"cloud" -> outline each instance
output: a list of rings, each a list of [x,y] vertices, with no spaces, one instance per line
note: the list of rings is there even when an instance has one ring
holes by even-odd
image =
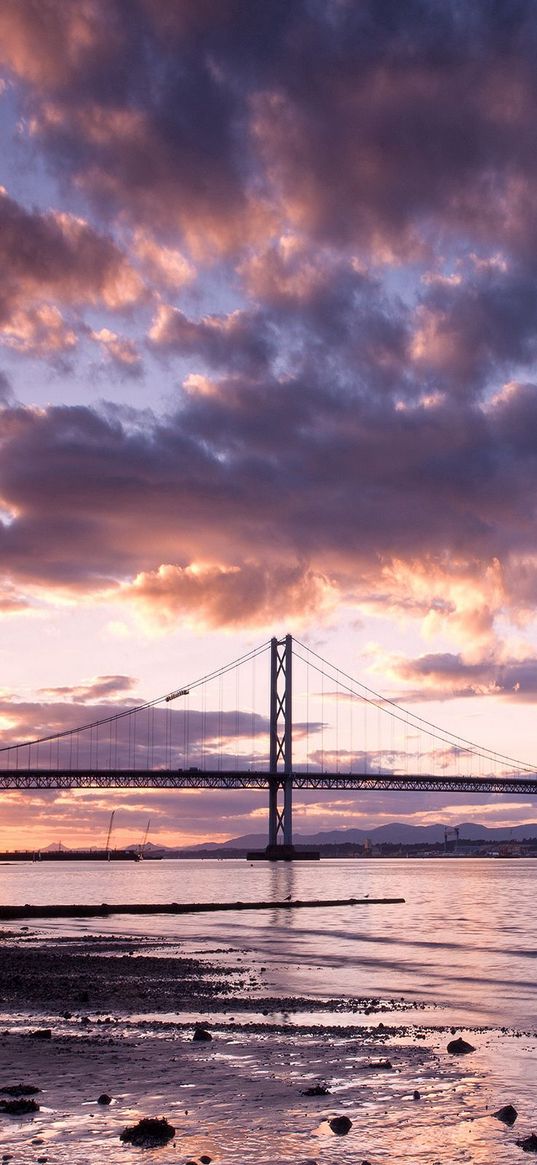
[[[149,333],[149,339],[156,349],[182,356],[198,355],[210,367],[222,368],[227,371],[249,372],[254,375],[266,371],[273,350],[265,320],[254,313],[236,311],[225,317],[210,316],[196,322],[187,318],[180,310],[161,303]]]
[[[98,330],[89,332],[91,337],[122,372],[131,376],[140,376],[142,367],[140,356],[136,345],[132,340],[121,337],[116,333],[107,328],[102,328]]]
[[[457,394],[480,394],[491,377],[497,378],[506,372],[532,364],[537,354],[537,330],[535,324],[537,302],[533,271],[518,264],[511,268],[483,264],[477,266],[477,270],[453,279],[430,279],[415,317],[412,352],[419,375],[438,388]]]
[[[484,644],[493,635],[496,619],[506,614],[515,619],[531,609],[537,589],[531,504],[535,482],[534,435],[537,422],[537,390],[530,384],[515,385],[484,408],[467,400],[455,408],[443,401],[433,407],[417,402],[404,410],[321,383],[307,374],[290,380],[230,378],[211,383],[193,379],[177,411],[160,419],[143,410],[60,406],[47,409],[5,408],[1,416],[3,439],[0,496],[11,519],[0,529],[3,569],[8,582],[33,592],[128,595],[168,619],[198,612],[204,625],[265,625],[271,609],[309,617],[332,610],[337,600],[372,610],[422,618],[430,635],[442,628]]]
[[[474,696],[487,696],[502,697],[519,702],[535,702],[537,698],[537,659],[529,658],[518,660],[501,660],[489,657],[473,663],[464,660],[461,654],[448,653],[430,653],[417,658],[397,661],[392,665],[394,673],[407,683],[418,683],[423,686],[413,694],[413,699],[434,698],[441,699]]]
[[[105,5],[97,1],[64,16],[61,7],[53,2],[50,21],[45,22],[26,5],[20,13],[11,4],[0,20],[3,60],[27,87],[30,129],[35,141],[63,160],[64,172],[70,171],[77,184],[99,204],[119,209],[139,224],[179,227],[193,250],[224,249],[255,231],[264,214],[244,182],[245,166],[238,130],[243,116],[232,75],[212,58],[209,44],[200,52],[199,38],[222,23],[208,18],[200,22],[166,20],[166,37],[161,22],[150,6],[136,4],[125,22],[122,6],[114,1]],[[34,61],[38,41],[40,65]],[[181,70],[175,66],[180,53]]]
[[[76,311],[83,306],[99,306],[107,310],[124,310],[139,301],[143,292],[142,281],[112,240],[94,230],[85,221],[68,214],[51,211],[44,213],[27,210],[2,191],[0,195],[0,257],[3,273],[2,289],[0,293],[0,335],[6,345],[20,352],[43,356],[56,356],[75,347],[78,342]]]
[[[6,347],[27,355],[55,358],[75,348],[78,343],[78,334],[66,321],[58,309],[48,304],[19,310],[15,309],[0,328],[0,334]]]
[[[192,620],[195,626],[211,628],[272,625],[275,620],[292,618],[297,626],[328,609],[335,600],[327,579],[298,565],[257,564],[246,562],[234,567],[206,566],[190,566],[185,568],[169,565],[160,566],[157,571],[142,572],[124,592],[125,597],[136,604],[151,621],[168,627],[181,619]]]
[[[39,694],[49,698],[61,700],[68,699],[76,703],[84,704],[88,702],[92,703],[106,699],[112,700],[125,698],[125,694],[135,686],[136,681],[132,677],[124,675],[106,675],[98,677],[84,685],[66,686],[61,687],[40,689]]]
[[[44,213],[27,210],[4,193],[0,198],[0,250],[4,271],[3,296],[13,286],[28,297],[52,295],[69,304],[102,304],[110,309],[125,308],[140,299],[143,289],[141,280],[112,240],[98,233],[85,221],[72,215],[55,211]]]
[[[0,370],[0,407],[1,407],[7,404],[13,404],[14,396],[10,381],[6,373]]]
[[[147,229],[140,229],[135,234],[133,242],[134,253],[143,270],[151,281],[168,289],[175,290],[189,284],[195,278],[195,271],[192,265],[180,251],[157,242]]]

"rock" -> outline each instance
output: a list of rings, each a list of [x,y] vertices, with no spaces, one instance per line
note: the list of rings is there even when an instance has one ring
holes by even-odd
[[[40,1090],[37,1086],[31,1085],[25,1085],[21,1083],[21,1084],[2,1087],[0,1090],[4,1094],[15,1097],[22,1096],[31,1096],[37,1094]]]
[[[389,1059],[382,1059],[378,1061],[372,1061],[367,1063],[363,1067],[368,1070],[393,1070],[393,1065]]]
[[[516,1144],[520,1147],[526,1152],[533,1152],[537,1153],[537,1136],[533,1133],[528,1136],[528,1137],[516,1140]]]
[[[318,1084],[301,1091],[301,1094],[305,1096],[323,1096],[330,1095],[330,1089],[322,1085]]]
[[[204,1028],[200,1027],[196,1027],[192,1036],[193,1041],[211,1041],[212,1037],[211,1033]]]
[[[4,1101],[0,1101],[0,1110],[12,1116],[24,1115],[39,1111],[39,1104],[34,1100],[21,1098]]]
[[[137,1125],[126,1128],[120,1135],[121,1142],[127,1142],[142,1148],[155,1148],[166,1144],[175,1134],[175,1128],[164,1118],[142,1118]]]
[[[347,1135],[352,1125],[352,1121],[346,1116],[338,1116],[329,1120],[329,1125],[333,1133],[337,1135]]]
[[[105,1093],[101,1093],[96,1102],[101,1105],[109,1105],[112,1101],[112,1097]]]
[[[460,1037],[449,1042],[447,1048],[448,1053],[459,1055],[467,1054],[475,1051],[475,1047]]]
[[[420,1091],[416,1089],[413,1093],[413,1100],[417,1101],[421,1099],[421,1095]]]
[[[507,1104],[496,1111],[491,1115],[511,1127],[516,1121],[518,1114],[517,1110],[511,1104]]]
[[[205,1154],[204,1154],[200,1156],[200,1159],[201,1165],[211,1165],[212,1159],[209,1155]]]
[[[29,1032],[30,1038],[37,1039],[48,1040],[52,1038],[52,1029],[36,1029],[36,1030]]]

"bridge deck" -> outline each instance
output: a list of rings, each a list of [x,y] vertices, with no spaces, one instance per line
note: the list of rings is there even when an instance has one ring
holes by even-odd
[[[37,769],[17,769],[0,771],[0,790],[62,789],[69,788],[232,789],[267,789],[274,779],[267,771],[145,770],[111,770],[85,769],[69,771],[61,768],[57,770]],[[507,793],[537,795],[537,774],[533,777],[478,778],[467,776],[437,776],[430,774],[395,775],[363,773],[292,772],[293,789],[326,790],[384,790],[416,792],[429,791],[448,792]],[[283,773],[278,773],[278,782],[283,784]]]

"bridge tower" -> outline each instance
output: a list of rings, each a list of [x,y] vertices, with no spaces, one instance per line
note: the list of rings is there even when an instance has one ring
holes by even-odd
[[[286,635],[284,639],[271,638],[270,724],[269,817],[269,852],[280,846],[292,848],[292,635]]]
[[[293,776],[292,739],[293,726],[292,717],[292,636],[288,634],[283,639],[271,638],[270,700],[270,756],[268,781],[269,789],[269,817],[268,844],[265,850],[247,854],[248,859],[263,859],[272,861],[302,859],[319,859],[318,851],[296,850],[293,844],[292,817]]]

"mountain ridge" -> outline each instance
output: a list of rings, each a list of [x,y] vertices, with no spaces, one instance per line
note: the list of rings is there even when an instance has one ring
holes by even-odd
[[[437,823],[421,826],[398,822],[394,822],[368,829],[351,828],[320,831],[310,834],[294,832],[294,845],[358,844],[363,845],[368,839],[373,845],[382,843],[399,844],[439,843],[444,841],[444,823]],[[520,841],[525,838],[537,837],[537,823],[528,823],[523,825],[494,827],[472,822],[464,822],[457,825],[460,840],[477,841],[481,840]],[[265,832],[238,836],[221,843],[209,842],[180,847],[183,851],[210,850],[216,852],[227,849],[264,848],[268,842]]]

